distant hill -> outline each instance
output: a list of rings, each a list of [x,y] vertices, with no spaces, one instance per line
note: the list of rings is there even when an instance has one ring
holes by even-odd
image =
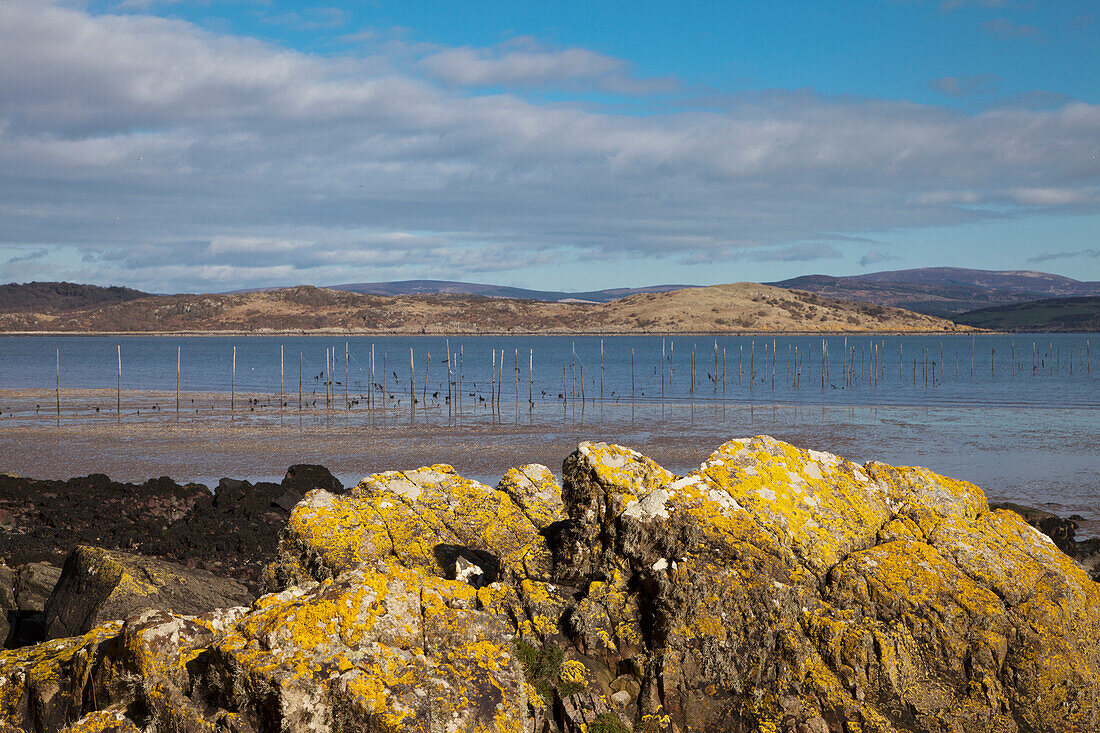
[[[1057,297],[1100,295],[1100,282],[1085,282],[1047,273],[1028,271],[993,271],[958,268],[922,268],[909,270],[887,271],[842,277],[811,275],[770,283],[779,287],[805,290],[829,297],[894,306],[928,314],[946,317],[976,309]]]
[[[369,334],[468,334],[501,333],[565,334],[584,333],[640,333],[875,332],[946,332],[968,329],[934,317],[881,306],[830,300],[817,295],[750,283],[737,283],[656,293],[640,293],[603,303],[549,302],[448,294],[382,296],[303,286],[270,291],[234,294],[153,296],[65,313],[0,313],[0,331],[99,332],[339,332]]]
[[[331,289],[363,294],[396,296],[401,295],[418,295],[440,294],[473,295],[500,298],[525,299],[549,302],[585,302],[602,303],[627,296],[642,293],[659,293],[695,287],[691,285],[660,285],[637,288],[619,288],[594,291],[574,292],[533,290],[513,287],[442,280],[409,280],[403,281],[343,284],[330,286]]]
[[[976,310],[957,315],[953,318],[956,322],[985,329],[1005,331],[1054,332],[1100,332],[1100,296],[1049,299]]]
[[[0,286],[0,312],[13,313],[65,313],[104,304],[122,302],[145,297],[150,294],[128,288],[115,286],[105,287],[64,282],[31,282],[22,284],[12,283]]]

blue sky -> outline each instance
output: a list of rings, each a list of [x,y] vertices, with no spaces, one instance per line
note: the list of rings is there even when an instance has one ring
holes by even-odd
[[[1083,279],[1100,279],[1100,7],[1092,0],[882,0],[878,2],[372,2],[319,5],[285,2],[6,0],[0,7],[0,252],[0,281],[66,279],[174,292],[431,277],[572,290],[672,282],[709,283],[931,266],[1045,270]]]

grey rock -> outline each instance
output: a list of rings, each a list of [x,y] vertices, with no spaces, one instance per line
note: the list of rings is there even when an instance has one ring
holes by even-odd
[[[255,598],[244,586],[233,580],[156,559],[80,545],[70,553],[55,589],[45,609],[46,638],[53,639],[83,634],[107,621],[126,618],[142,609],[154,609],[189,615],[205,613],[216,609],[247,605]]]

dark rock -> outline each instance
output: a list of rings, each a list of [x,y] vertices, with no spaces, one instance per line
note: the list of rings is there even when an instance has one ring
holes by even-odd
[[[340,481],[334,477],[328,469],[320,465],[306,464],[296,464],[289,467],[282,481],[282,486],[304,494],[313,489],[322,489],[335,494],[345,493],[344,488]]]
[[[61,568],[47,563],[40,563],[36,562],[23,565],[19,568],[15,578],[14,591],[16,606],[20,611],[42,612],[61,574]]]
[[[0,474],[0,559],[12,567],[43,561],[60,566],[74,546],[86,545],[156,557],[235,578],[253,590],[259,589],[262,569],[277,548],[279,534],[295,504],[315,487],[343,493],[343,487],[325,467],[301,464],[290,467],[281,483],[255,483],[227,478],[220,481],[215,494],[202,484],[178,484],[165,476],[138,484],[114,482],[101,473],[62,481],[43,481]]]
[[[46,637],[50,639],[81,635],[110,620],[123,619],[142,609],[155,609],[186,615],[196,615],[217,609],[246,605],[255,598],[245,587],[235,581],[168,562],[122,552],[79,546],[71,552],[45,609]]]
[[[11,628],[8,614],[14,614],[17,609],[14,592],[15,571],[5,565],[0,564],[0,647],[5,647]]]
[[[0,610],[6,611],[16,609],[15,589],[16,571],[4,564],[0,564]]]
[[[0,475],[0,509],[12,520],[0,529],[0,555],[10,567],[45,561],[60,566],[71,549],[79,543],[123,549],[151,554],[149,546],[158,542],[170,526],[181,520],[200,499],[209,499],[209,489],[199,484],[180,485],[164,477],[137,484],[113,482],[101,473],[62,481],[39,480]]]
[[[0,624],[0,641],[6,648],[17,648],[40,642],[44,638],[45,624],[43,611],[46,602],[60,574],[60,568],[46,563],[29,563],[13,569],[0,565],[0,604],[3,608],[4,619]]]

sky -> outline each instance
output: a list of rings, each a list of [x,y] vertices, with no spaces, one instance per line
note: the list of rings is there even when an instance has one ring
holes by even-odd
[[[0,282],[59,280],[134,287],[155,292],[220,292],[242,288],[434,278],[570,291],[667,283],[709,284],[934,266],[1037,270],[1100,281],[1100,4],[1094,0],[775,0],[754,2],[610,0],[304,3],[275,0],[0,0]]]

